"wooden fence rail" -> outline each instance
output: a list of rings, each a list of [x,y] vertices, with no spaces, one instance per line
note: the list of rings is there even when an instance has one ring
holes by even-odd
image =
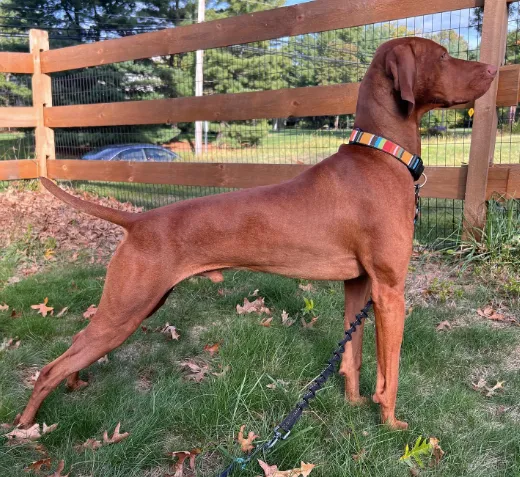
[[[0,180],[33,178],[43,174],[55,179],[134,182],[239,188],[276,183],[293,177],[310,166],[304,165],[113,162],[100,161],[54,160],[53,128],[173,123],[202,120],[221,121],[270,118],[349,114],[354,113],[359,83],[222,95],[100,104],[52,107],[48,73],[125,61],[261,41],[323,31],[327,31],[447,11],[481,6],[485,7],[482,35],[481,59],[500,66],[504,56],[504,47],[507,35],[507,0],[316,0],[307,3],[118,39],[52,50],[48,50],[45,32],[31,30],[32,53],[0,53],[0,72],[26,73],[33,74],[33,107],[17,108],[0,108],[0,127],[36,127],[36,160],[0,161]],[[494,193],[520,198],[520,165],[491,166],[496,132],[496,106],[517,106],[520,86],[520,65],[501,66],[499,74],[489,93],[475,104],[475,116],[469,167],[427,167],[429,179],[423,197],[466,199],[466,212],[474,225],[481,225],[483,203]]]

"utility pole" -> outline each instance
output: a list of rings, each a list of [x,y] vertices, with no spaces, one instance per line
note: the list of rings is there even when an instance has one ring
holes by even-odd
[[[195,96],[203,96],[203,50],[197,50],[196,55],[195,87]],[[202,121],[195,121],[195,154],[200,155],[202,151],[202,141],[203,125]],[[205,18],[205,0],[198,0],[198,23],[204,22]]]

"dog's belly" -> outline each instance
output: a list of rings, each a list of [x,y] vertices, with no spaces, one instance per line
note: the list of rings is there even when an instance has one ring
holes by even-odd
[[[257,265],[234,267],[240,269],[245,269],[253,271],[258,271],[276,274],[294,278],[298,278],[312,280],[325,280],[340,281],[353,279],[365,273],[364,269],[358,261],[353,259],[340,259],[327,263],[319,261],[309,262],[303,262],[296,264],[288,263]]]

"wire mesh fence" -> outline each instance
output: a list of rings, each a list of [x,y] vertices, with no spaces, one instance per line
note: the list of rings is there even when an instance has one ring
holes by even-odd
[[[482,18],[482,9],[466,9],[358,27],[208,50],[204,52],[203,95],[256,91],[357,82],[362,79],[377,47],[389,39],[408,36],[426,37],[443,44],[454,57],[478,61]],[[247,121],[203,122],[202,152],[195,153],[195,123],[164,124],[160,125],[55,129],[56,158],[80,159],[90,152],[108,146],[135,143],[157,144],[174,153],[181,161],[287,164],[314,164],[334,153],[349,136],[354,120],[354,115],[276,118]],[[89,68],[52,74],[53,105],[90,104],[193,96],[195,91],[195,52]],[[427,166],[459,166],[468,162],[470,148],[472,119],[466,110],[436,110],[427,114],[421,122],[422,158]],[[74,187],[112,196],[148,208],[161,206],[175,201],[225,191],[219,188],[74,181]],[[462,215],[463,201],[447,199],[424,199],[416,238],[425,242],[454,233],[458,228]],[[495,157],[496,163],[520,163],[520,140],[517,108],[499,108],[499,125]],[[0,131],[0,152],[3,159],[26,158],[34,154],[34,138],[29,131],[8,131],[9,138]],[[520,62],[518,32],[520,20],[517,2],[510,5],[508,42],[505,60],[509,63]],[[29,76],[12,75],[5,80],[24,90],[22,94],[10,86],[9,105],[30,105]],[[51,47],[63,46],[64,42],[80,42],[96,40],[88,34],[50,29]],[[103,39],[173,26],[167,22],[108,34]],[[255,9],[254,1],[246,7]]]

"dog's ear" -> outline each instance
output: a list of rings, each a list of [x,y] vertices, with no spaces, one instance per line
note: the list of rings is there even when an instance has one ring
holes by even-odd
[[[416,66],[415,55],[410,44],[403,44],[395,47],[387,53],[386,60],[386,74],[393,78],[394,86],[394,90],[401,92],[401,98],[408,103],[408,116],[412,113],[415,103],[414,89],[416,77]]]

